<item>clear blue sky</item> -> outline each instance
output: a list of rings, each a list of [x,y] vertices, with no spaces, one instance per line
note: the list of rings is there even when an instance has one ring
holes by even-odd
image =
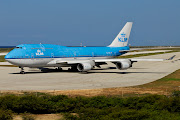
[[[55,44],[69,46],[77,46],[81,44],[89,46],[104,46],[109,45],[119,32],[122,28],[126,22],[130,21],[134,22],[133,27],[131,34],[129,43],[134,46],[169,45],[169,46],[176,45],[180,45],[180,0],[0,0],[0,46],[5,46],[23,44]]]

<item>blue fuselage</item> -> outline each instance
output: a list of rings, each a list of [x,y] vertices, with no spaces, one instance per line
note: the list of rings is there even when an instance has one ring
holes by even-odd
[[[21,44],[23,45],[19,45],[5,56],[5,59],[23,59],[42,58],[66,58],[77,57],[75,58],[82,57],[80,58],[85,57],[112,57],[119,56],[126,53],[127,52],[122,52],[130,49],[128,48],[130,47],[69,47],[56,45],[46,44]]]

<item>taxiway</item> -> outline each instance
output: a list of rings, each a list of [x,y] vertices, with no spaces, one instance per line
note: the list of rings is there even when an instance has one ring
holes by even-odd
[[[0,90],[62,90],[85,89],[107,88],[118,87],[123,87],[139,85],[151,82],[161,78],[175,71],[176,70],[180,69],[180,52],[175,52],[177,53],[172,53],[162,54],[150,56],[140,57],[141,58],[163,58],[165,59],[170,57],[174,55],[176,55],[176,56],[173,61],[155,62],[138,62],[133,64],[133,67],[127,70],[121,70],[115,69],[115,65],[111,63],[107,63],[110,65],[105,65],[101,68],[97,68],[93,70],[88,72],[88,74],[85,74],[77,72],[70,72],[66,70],[68,68],[65,68],[63,72],[58,72],[52,71],[45,73],[40,72],[39,70],[26,68],[25,70],[27,73],[23,75],[24,74],[19,74],[20,69],[17,67],[5,67],[1,66],[0,69]]]

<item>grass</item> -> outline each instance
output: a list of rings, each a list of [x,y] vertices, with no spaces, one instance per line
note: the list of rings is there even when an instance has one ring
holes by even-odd
[[[0,48],[0,53],[5,52],[9,52],[15,48]]]
[[[164,77],[160,79],[153,82],[142,85],[136,86],[132,88],[140,88],[142,90],[153,89],[153,91],[161,91],[169,93],[175,90],[179,90],[180,88],[180,69],[172,73],[171,74]]]
[[[171,79],[169,80],[174,79],[178,80],[176,79],[178,79],[180,82],[180,69],[176,71],[165,77],[159,80],[161,81],[165,81],[163,80],[168,81],[165,79]]]
[[[0,62],[5,62],[7,60],[4,59],[5,55],[1,55],[3,56],[0,56]]]
[[[180,83],[180,69],[178,70],[177,70],[169,75],[166,76],[152,83],[159,82],[166,82],[175,81],[179,81]]]
[[[180,81],[180,79],[178,78],[166,78],[162,79],[162,81]]]

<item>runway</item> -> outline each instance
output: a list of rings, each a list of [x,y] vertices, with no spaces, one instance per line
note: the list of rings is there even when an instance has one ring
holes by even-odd
[[[9,53],[5,52],[7,53],[0,53],[0,56],[7,55]]]
[[[175,52],[177,53],[170,53],[150,56],[142,57],[139,58],[163,58],[165,59],[170,57],[174,55],[176,55],[176,56],[173,61],[155,62],[138,62],[133,64],[133,67],[127,70],[121,70],[115,69],[115,65],[111,63],[107,63],[110,65],[104,65],[101,69],[97,68],[94,70],[89,71],[88,74],[84,74],[77,72],[68,72],[65,68],[65,70],[61,72],[57,72],[53,71],[47,73],[43,73],[38,70],[29,71],[29,67],[24,70],[28,73],[23,75],[19,73],[20,69],[17,67],[0,67],[0,90],[62,90],[85,89],[107,88],[118,87],[123,87],[139,85],[151,82],[161,78],[173,72],[178,69],[180,69],[180,56],[180,52]]]

